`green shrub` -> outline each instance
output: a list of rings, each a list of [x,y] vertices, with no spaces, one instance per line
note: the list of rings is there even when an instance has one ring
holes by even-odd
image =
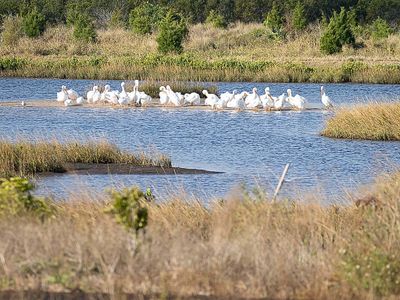
[[[122,10],[117,8],[112,13],[109,23],[109,27],[112,28],[123,28],[125,27],[125,23],[123,19],[123,15]]]
[[[47,201],[43,198],[35,197],[31,193],[35,186],[26,179],[18,177],[14,177],[9,179],[0,179],[0,216],[14,216],[26,213],[30,213],[38,217],[43,220],[47,217],[54,215],[54,207]]]
[[[159,33],[156,39],[158,44],[158,49],[161,53],[174,52],[181,53],[183,50],[183,42],[188,34],[188,30],[186,22],[182,16],[171,11],[169,11],[165,17],[160,21],[159,29]]]
[[[4,58],[0,58],[0,69],[1,71],[6,70],[17,70],[21,68],[26,65],[27,61],[21,58],[15,57],[2,57]]]
[[[19,40],[22,36],[23,35],[22,26],[22,18],[18,16],[8,16],[4,18],[2,27],[1,40],[2,45],[7,46],[14,46],[14,45],[18,44]]]
[[[129,18],[129,23],[131,30],[137,33],[142,34],[150,34],[156,31],[159,23],[165,13],[165,9],[158,5],[152,4],[147,2],[138,6],[131,11]]]
[[[216,10],[211,10],[208,15],[206,19],[206,24],[208,24],[214,27],[215,28],[226,28],[228,24],[223,16],[215,11]]]
[[[387,38],[391,32],[391,29],[387,22],[383,19],[379,17],[372,23],[371,28],[371,35],[374,41],[379,41]]]
[[[46,23],[44,15],[39,12],[38,12],[37,8],[35,8],[23,17],[23,30],[25,34],[29,37],[34,38],[39,36],[44,32]]]
[[[149,193],[144,194],[139,188],[134,187],[132,188],[128,188],[121,191],[111,191],[112,202],[106,212],[112,213],[116,217],[117,221],[122,224],[128,229],[133,229],[137,233],[142,229],[143,229],[147,226],[148,218],[148,210],[146,204],[146,195],[148,196]]]
[[[355,42],[355,37],[352,28],[354,25],[354,18],[352,13],[347,11],[343,7],[339,13],[335,12],[331,18],[329,23],[324,33],[321,38],[320,43],[321,51],[326,54],[332,54],[336,53],[341,52],[343,45],[348,44],[354,46]]]
[[[92,21],[90,17],[88,15],[84,14],[79,14],[77,18],[74,23],[74,28],[73,35],[75,39],[86,42],[95,42],[97,38],[97,34]]]
[[[295,30],[300,31],[304,29],[307,25],[307,20],[305,14],[305,9],[303,4],[301,3],[303,2],[298,1],[294,9],[292,17],[293,26]]]
[[[274,1],[272,8],[268,13],[264,21],[264,25],[268,27],[275,33],[276,33],[280,34],[282,30],[283,24],[283,18],[281,13],[278,7]]]

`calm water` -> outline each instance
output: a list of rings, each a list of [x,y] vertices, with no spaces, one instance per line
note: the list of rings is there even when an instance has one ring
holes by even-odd
[[[259,183],[271,193],[285,164],[291,163],[287,182],[283,192],[294,197],[297,193],[318,191],[322,198],[332,199],[357,185],[370,183],[375,176],[396,166],[400,161],[400,144],[396,142],[345,141],[323,138],[318,135],[330,113],[319,111],[266,113],[262,112],[223,112],[187,110],[137,109],[116,110],[101,108],[60,108],[46,109],[17,107],[13,108],[0,108],[0,135],[12,138],[17,136],[34,137],[106,137],[124,149],[132,149],[153,147],[170,155],[175,166],[206,169],[226,172],[224,174],[206,175],[153,176],[149,175],[78,176],[64,175],[39,179],[39,193],[51,193],[64,198],[70,193],[85,189],[89,191],[101,191],[110,186],[123,186],[135,184],[143,187],[150,186],[158,193],[181,191],[208,199],[213,196],[222,196],[243,182],[251,186]],[[0,100],[41,99],[55,98],[55,93],[65,84],[82,93],[90,88],[93,83],[100,81],[83,80],[12,79],[0,79]],[[382,85],[326,84],[326,90],[336,104],[349,104],[371,99],[391,101],[400,97],[400,85]],[[269,84],[273,95],[280,94],[290,87],[294,93],[300,93],[312,103],[319,103],[319,84]],[[250,90],[254,85],[262,91],[267,84],[241,83],[218,83],[219,90]],[[108,81],[115,90],[121,82]]]

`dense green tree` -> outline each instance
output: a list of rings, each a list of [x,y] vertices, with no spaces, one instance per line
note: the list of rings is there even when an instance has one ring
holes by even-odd
[[[156,39],[158,44],[158,50],[163,53],[173,52],[180,53],[183,51],[183,42],[188,34],[188,30],[186,22],[184,18],[180,15],[170,10],[164,18],[160,21],[159,28],[159,33]]]
[[[391,29],[387,22],[383,19],[379,17],[372,23],[371,28],[371,34],[372,38],[376,41],[379,41],[388,37],[391,32]]]
[[[355,38],[354,34],[352,30],[352,14],[343,7],[339,13],[335,12],[331,18],[329,23],[320,41],[321,45],[321,51],[327,54],[333,54],[342,51],[342,46],[346,44],[351,45],[355,45]]]
[[[89,42],[95,42],[97,38],[97,34],[93,24],[93,22],[89,15],[85,14],[78,14],[75,21],[74,22],[74,29],[73,34],[74,38],[80,41]]]
[[[141,34],[150,34],[154,32],[158,27],[160,21],[165,13],[165,9],[158,5],[152,4],[147,2],[138,6],[131,11],[129,18],[129,24],[131,29],[135,32]]]
[[[213,10],[212,9],[207,17],[206,22],[206,23],[216,28],[226,28],[228,24],[227,23],[222,15]]]
[[[26,15],[23,18],[23,30],[25,34],[29,37],[34,38],[39,36],[44,32],[46,23],[44,15],[39,12],[38,11],[36,7]]]
[[[307,17],[306,19],[304,4],[303,6],[302,2],[298,1],[294,9],[292,17],[293,28],[298,31],[300,31],[304,29],[307,25]]]
[[[283,23],[283,17],[278,7],[275,2],[274,3],[271,9],[266,16],[265,21],[264,19],[264,24],[268,27],[275,33],[279,33],[282,31]]]

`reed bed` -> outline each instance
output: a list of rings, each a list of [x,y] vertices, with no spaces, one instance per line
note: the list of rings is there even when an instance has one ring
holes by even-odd
[[[170,158],[162,154],[157,154],[149,155],[143,152],[131,153],[123,151],[106,140],[79,142],[72,141],[62,142],[55,140],[47,141],[43,140],[33,141],[19,141],[14,143],[3,139],[0,143],[0,177],[21,176],[31,176],[37,173],[48,172],[66,172],[66,164],[82,163],[87,164],[129,164],[135,166],[156,166],[167,167],[171,166],[171,162]]]
[[[400,103],[370,103],[368,104],[362,104],[352,107],[339,109],[332,118],[327,121],[325,128],[321,134],[326,137],[352,139],[378,140],[389,141],[400,140]]]
[[[111,215],[103,213],[108,200],[96,201],[80,198],[56,204],[57,212],[54,218],[43,221],[24,215],[11,218],[6,216],[0,217],[0,279],[0,291],[36,291],[65,292],[77,290],[120,298],[129,294],[139,297],[144,294],[150,298],[177,298],[192,297],[234,299],[239,298],[292,299],[396,299],[400,292],[399,282],[400,278],[400,228],[398,224],[400,209],[398,198],[400,191],[400,174],[380,179],[368,195],[377,201],[363,205],[325,206],[313,203],[284,201],[272,203],[262,193],[250,194],[235,193],[235,197],[215,202],[205,206],[198,201],[187,201],[183,198],[175,198],[159,204],[148,203],[149,221],[146,230],[137,237],[115,221]]]

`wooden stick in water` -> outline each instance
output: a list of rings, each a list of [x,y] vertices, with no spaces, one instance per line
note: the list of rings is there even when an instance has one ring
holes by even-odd
[[[277,187],[276,187],[272,201],[273,202],[275,202],[277,196],[280,190],[281,189],[284,182],[285,177],[288,171],[290,164],[286,164],[282,174],[279,180]]]

